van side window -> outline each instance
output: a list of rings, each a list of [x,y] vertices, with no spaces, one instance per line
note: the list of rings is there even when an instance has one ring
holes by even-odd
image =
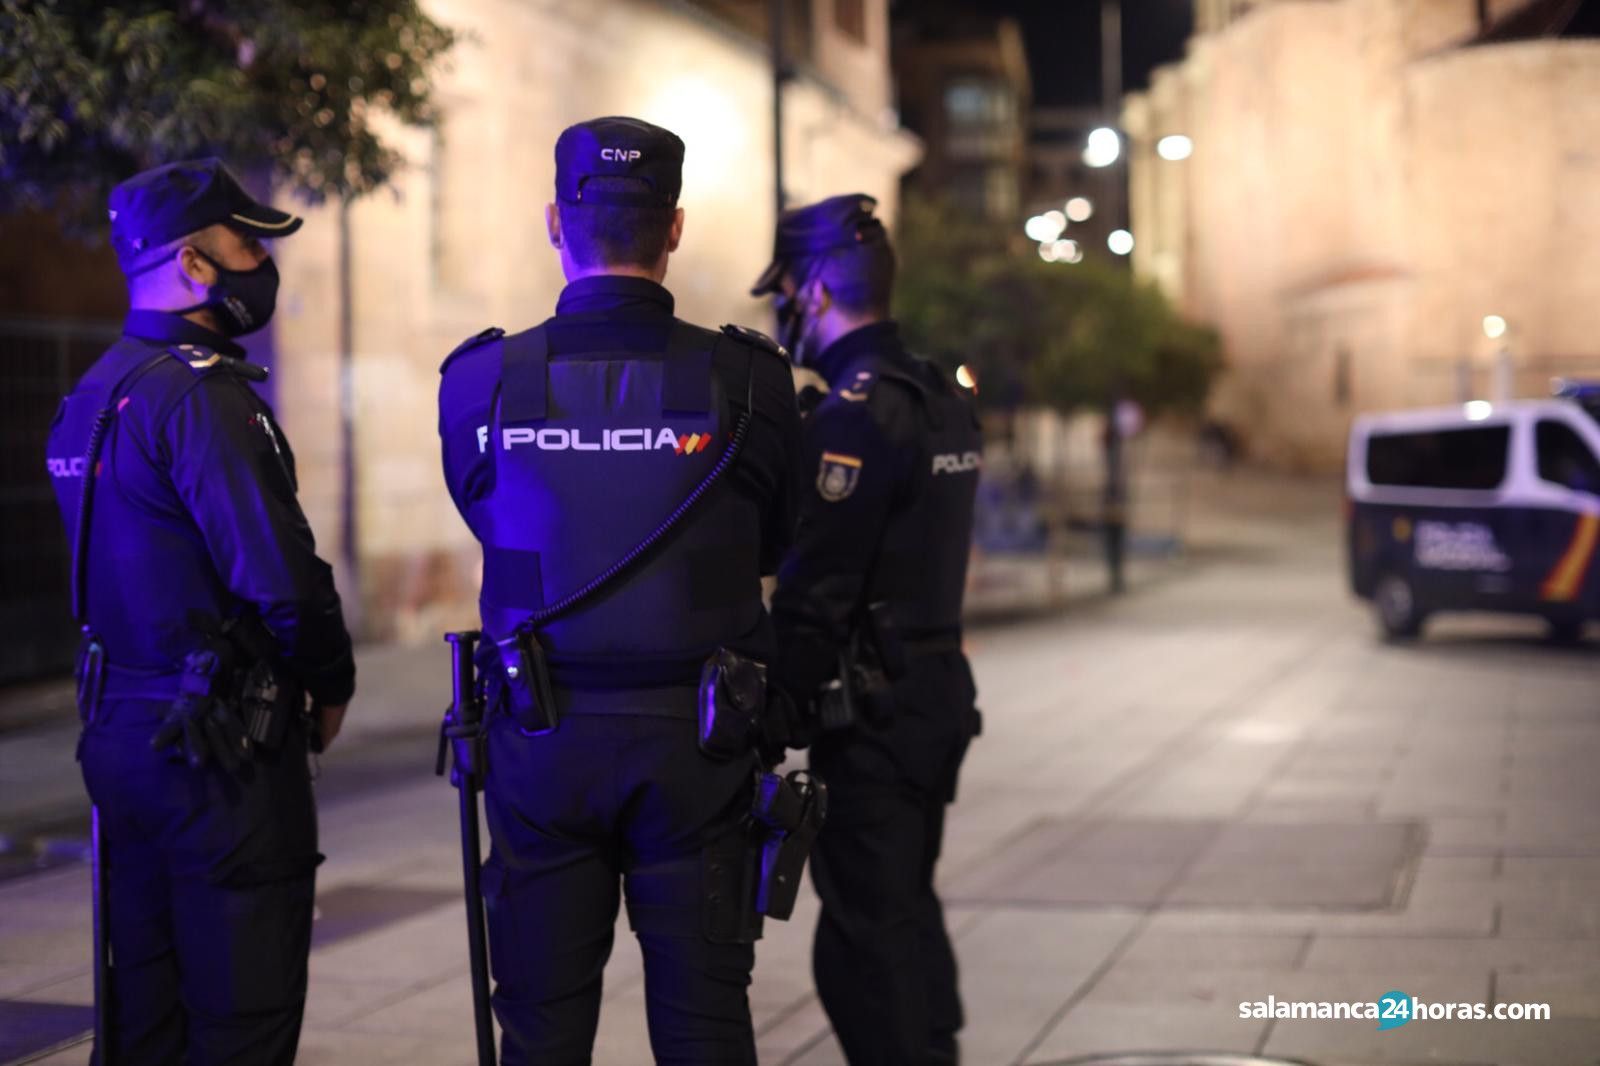
[[[1471,490],[1489,490],[1497,488],[1505,478],[1510,434],[1509,426],[1486,426],[1457,429],[1374,435],[1367,442],[1367,477],[1375,485]]]
[[[1600,495],[1600,464],[1587,444],[1571,427],[1561,422],[1550,420],[1540,420],[1535,428],[1539,478],[1576,490]]]

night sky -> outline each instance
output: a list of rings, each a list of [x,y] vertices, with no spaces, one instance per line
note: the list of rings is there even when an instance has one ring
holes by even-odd
[[[1036,105],[1047,106],[1098,104],[1100,95],[1100,0],[971,0],[961,5],[973,10],[1011,15],[1020,22],[1026,42]],[[1146,87],[1151,69],[1182,57],[1192,26],[1192,0],[1122,0],[1124,91]]]

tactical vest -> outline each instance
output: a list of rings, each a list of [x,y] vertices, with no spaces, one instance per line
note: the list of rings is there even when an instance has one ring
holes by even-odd
[[[62,401],[51,427],[47,445],[47,462],[74,560],[72,579],[74,613],[94,627],[113,664],[134,669],[171,670],[195,644],[195,618],[222,619],[237,613],[237,604],[207,552],[199,530],[184,516],[161,516],[136,497],[140,489],[106,473],[118,467],[135,478],[138,464],[150,462],[125,423],[135,421],[146,427],[156,424],[187,383],[188,377],[154,372],[170,359],[174,365],[186,362],[175,346],[165,350],[126,338],[119,340]],[[92,514],[79,552],[79,525],[86,488],[92,498]],[[88,452],[97,422],[103,422],[101,445],[92,470]],[[162,476],[152,470],[151,482]]]
[[[891,512],[868,587],[867,602],[888,602],[896,630],[906,638],[951,634],[959,629],[971,540],[982,448],[980,425],[973,405],[936,366],[918,359],[909,368],[879,366],[876,377],[901,385],[915,397],[922,428],[905,497]]]
[[[490,424],[479,431],[480,447],[492,450],[493,489],[469,508],[468,520],[484,551],[480,606],[484,631],[502,639],[535,612],[580,588],[613,565],[665,521],[706,477],[729,443],[738,415],[749,408],[749,361],[736,381],[713,372],[712,353],[721,336],[674,321],[665,353],[588,351],[551,362],[547,326],[502,338],[500,389]],[[733,488],[731,477],[720,480],[677,527],[630,571],[575,609],[538,628],[558,682],[581,688],[696,682],[705,657],[758,627],[762,614],[759,568],[760,516],[756,503]]]

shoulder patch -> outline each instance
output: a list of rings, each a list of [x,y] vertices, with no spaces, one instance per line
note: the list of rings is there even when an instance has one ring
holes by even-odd
[[[490,341],[498,339],[505,335],[505,330],[499,327],[490,327],[465,340],[449,353],[446,358],[441,364],[440,369],[441,374],[452,360],[461,354]]]
[[[790,361],[789,353],[774,339],[760,331],[734,324],[725,324],[720,328],[723,334],[732,338],[781,358],[786,362]]]
[[[830,503],[842,501],[851,495],[857,486],[863,464],[860,456],[824,451],[821,456],[820,467],[815,484],[820,497]]]

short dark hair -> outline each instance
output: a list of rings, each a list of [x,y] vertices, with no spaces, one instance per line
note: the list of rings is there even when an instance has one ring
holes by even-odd
[[[588,270],[608,266],[654,267],[666,250],[674,215],[672,206],[644,206],[563,202],[560,207],[562,237],[576,263]],[[640,188],[637,179],[593,177],[583,183],[584,190],[609,191],[631,191]]]
[[[804,263],[795,272],[797,280],[816,275],[842,309],[853,314],[867,314],[885,317],[889,314],[897,263],[892,249],[887,240],[880,239],[827,253],[819,259]]]

